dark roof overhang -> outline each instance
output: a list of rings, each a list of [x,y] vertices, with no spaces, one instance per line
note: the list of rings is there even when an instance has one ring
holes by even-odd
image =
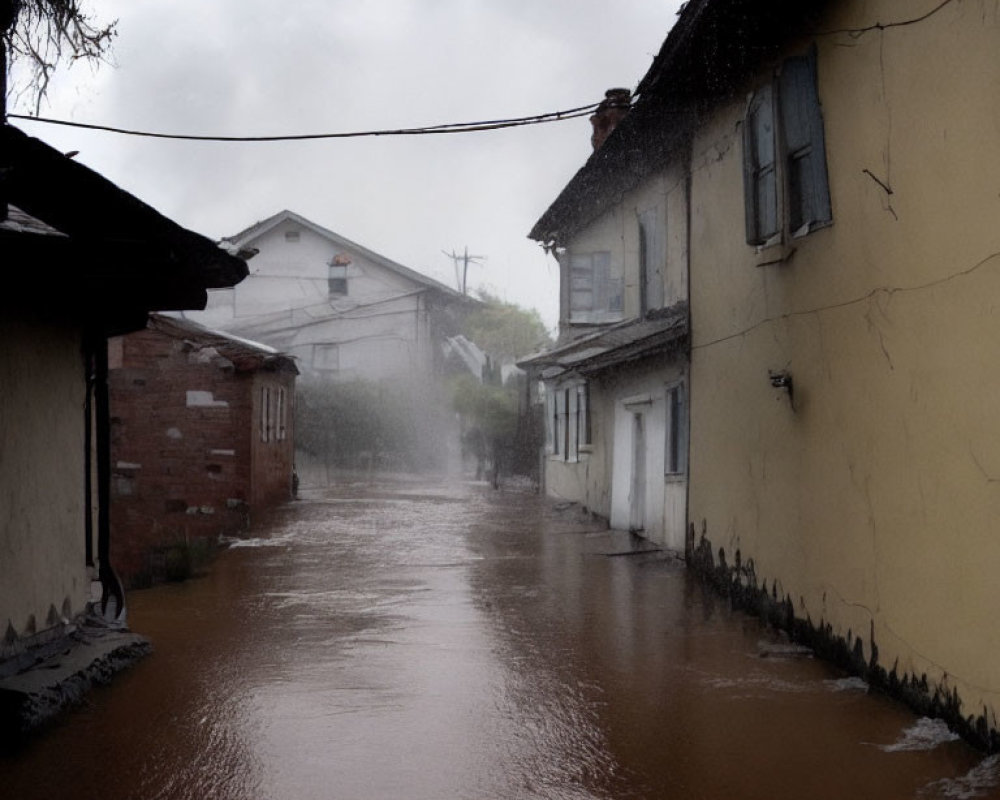
[[[623,367],[634,362],[654,356],[671,353],[681,354],[686,352],[688,339],[688,304],[681,302],[640,320],[633,320],[606,327],[599,331],[579,338],[563,345],[519,361],[517,365],[549,379],[570,372],[588,377]]]
[[[775,57],[789,37],[815,28],[808,24],[830,0],[688,0],[648,71],[638,84],[632,109],[598,150],[594,152],[532,228],[528,237],[546,246],[564,246],[575,233],[619,202],[623,194],[671,161],[686,154],[692,133],[706,108],[740,90],[750,74],[764,62]]]
[[[248,273],[246,262],[225,252],[211,240],[177,224],[102,176],[15,128],[4,124],[0,129],[0,198],[42,225],[25,224],[0,225],[0,250],[3,254],[6,301],[71,307],[95,320],[117,313],[132,317],[149,310],[204,308],[207,289],[229,287],[243,279]]]

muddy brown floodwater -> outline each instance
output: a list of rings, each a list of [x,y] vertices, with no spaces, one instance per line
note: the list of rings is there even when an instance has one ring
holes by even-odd
[[[559,511],[533,494],[416,481],[345,486],[311,494],[279,511],[257,538],[225,551],[205,578],[131,594],[131,627],[153,638],[156,652],[12,755],[0,757],[0,798],[322,800],[564,798],[792,799],[999,797],[997,760],[977,754],[942,730],[809,656],[787,653],[780,640],[706,591],[675,562],[659,554],[621,555],[638,545],[625,534],[610,535],[573,507]]]

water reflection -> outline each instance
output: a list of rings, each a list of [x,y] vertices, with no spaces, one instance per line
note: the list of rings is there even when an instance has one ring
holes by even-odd
[[[481,487],[407,484],[345,487],[290,505],[269,522],[267,532],[224,553],[207,578],[133,594],[132,626],[154,638],[156,653],[0,766],[4,796],[19,798],[366,798],[877,798],[989,796],[996,788],[997,765],[821,663],[779,648],[756,621],[735,613],[687,576],[681,565],[657,554],[630,553],[638,544],[624,535],[609,536],[573,508],[558,513],[530,494],[496,493]]]

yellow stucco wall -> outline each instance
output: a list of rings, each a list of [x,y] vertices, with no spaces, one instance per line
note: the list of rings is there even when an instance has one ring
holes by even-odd
[[[84,519],[84,374],[79,331],[12,319],[8,311],[0,321],[0,539],[0,624],[6,632],[11,625],[19,637],[31,633],[30,619],[34,617],[36,631],[45,630],[52,606],[61,616],[65,604],[72,615],[82,612],[90,591],[85,564]]]
[[[830,623],[837,635],[860,635],[867,645],[872,626],[881,664],[958,690],[965,714],[979,714],[988,706],[991,725],[1000,706],[1000,628],[994,616],[1000,602],[1000,287],[1000,6],[996,0],[968,0],[941,5],[939,0],[839,2],[818,28],[829,33],[803,40],[791,56],[816,41],[834,224],[790,243],[796,250],[785,263],[767,266],[744,238],[741,125],[745,94],[715,110],[695,138],[692,163],[691,303],[692,313],[690,520],[714,545],[754,560],[757,575],[792,599],[797,616]],[[789,369],[794,378],[795,406],[768,382],[767,369]],[[861,32],[834,32],[920,18],[940,5],[940,9],[920,22]]]

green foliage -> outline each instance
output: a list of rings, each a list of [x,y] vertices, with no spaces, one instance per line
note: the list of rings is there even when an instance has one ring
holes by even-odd
[[[540,445],[537,427],[529,409],[520,407],[519,398],[524,389],[523,379],[502,384],[500,367],[551,345],[551,338],[537,311],[524,309],[482,290],[479,295],[482,304],[466,314],[461,324],[461,333],[480,348],[490,361],[481,380],[465,371],[452,377],[449,384],[453,408],[461,418],[464,455],[475,458],[477,478],[490,473],[495,488],[499,485],[501,474],[537,475],[536,454]]]
[[[482,383],[469,373],[454,376],[451,382],[453,407],[465,420],[466,424],[479,430],[488,438],[513,438],[517,426],[518,408],[516,390],[512,387],[507,387]]]
[[[538,351],[551,344],[552,340],[537,310],[523,308],[515,304],[505,302],[484,290],[478,293],[483,305],[468,313],[463,324],[463,334],[478,345],[491,359],[503,362],[515,360]]]

